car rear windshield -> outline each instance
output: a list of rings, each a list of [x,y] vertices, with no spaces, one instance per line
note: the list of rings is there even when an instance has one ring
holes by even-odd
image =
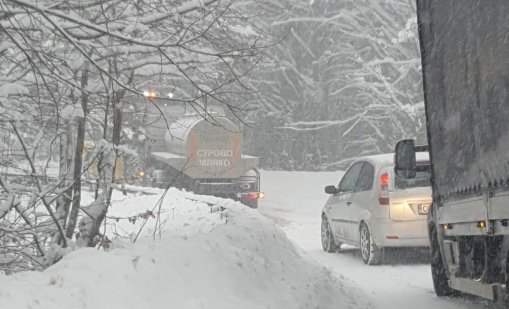
[[[418,165],[417,167],[416,178],[406,178],[395,176],[395,189],[402,189],[420,187],[430,187],[430,165]]]

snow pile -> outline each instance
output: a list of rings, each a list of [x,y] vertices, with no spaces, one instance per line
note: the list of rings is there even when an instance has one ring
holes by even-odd
[[[126,196],[119,190],[113,191],[112,204],[108,212],[105,234],[114,241],[114,245],[123,244],[122,239],[132,241],[138,238],[159,238],[161,232],[170,230],[173,234],[188,235],[199,233],[208,233],[217,225],[226,224],[226,212],[219,211],[223,208],[235,207],[236,202],[211,196],[202,196],[172,188],[164,196],[164,189],[152,188],[125,185]],[[83,192],[82,201],[84,205],[93,203],[92,194]]]
[[[38,308],[42,309],[75,308],[240,308],[371,308],[366,296],[346,280],[333,278],[330,273],[297,250],[282,232],[256,211],[229,200],[207,197],[202,197],[171,189],[162,203],[156,204],[161,195],[145,195],[124,197],[116,193],[112,213],[116,216],[130,216],[148,209],[160,208],[163,214],[160,218],[148,216],[143,233],[147,235],[159,234],[154,222],[163,227],[160,241],[142,237],[135,245],[129,245],[107,252],[94,249],[84,249],[73,252],[53,267],[41,273],[22,273],[0,279],[0,302],[3,308]],[[129,234],[143,225],[145,218],[135,222],[123,219],[113,220],[118,228]]]
[[[28,94],[28,89],[23,86],[17,83],[5,83],[1,85],[0,86],[0,97],[7,97],[11,95]]]

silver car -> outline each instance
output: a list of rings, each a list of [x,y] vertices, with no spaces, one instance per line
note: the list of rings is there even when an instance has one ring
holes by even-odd
[[[359,247],[364,263],[370,265],[381,264],[383,255],[383,247],[429,247],[429,242],[426,226],[426,219],[431,200],[429,157],[428,153],[418,153],[417,159],[418,169],[416,177],[411,179],[397,177],[394,173],[394,154],[387,154],[363,157],[355,160],[346,172],[337,186],[327,186],[324,191],[331,195],[322,211],[321,238],[324,251],[329,252],[337,252],[342,244],[347,244]]]

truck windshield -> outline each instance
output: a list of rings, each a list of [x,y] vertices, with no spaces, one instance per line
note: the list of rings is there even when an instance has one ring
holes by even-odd
[[[415,178],[404,178],[395,176],[395,189],[402,189],[420,187],[430,187],[430,165],[418,165],[416,174]]]

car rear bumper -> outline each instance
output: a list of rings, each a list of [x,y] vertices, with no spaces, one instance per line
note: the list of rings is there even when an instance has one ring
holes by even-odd
[[[375,243],[379,247],[429,247],[429,241],[426,224],[426,220],[399,222],[388,219],[378,219],[370,224],[370,230]]]

